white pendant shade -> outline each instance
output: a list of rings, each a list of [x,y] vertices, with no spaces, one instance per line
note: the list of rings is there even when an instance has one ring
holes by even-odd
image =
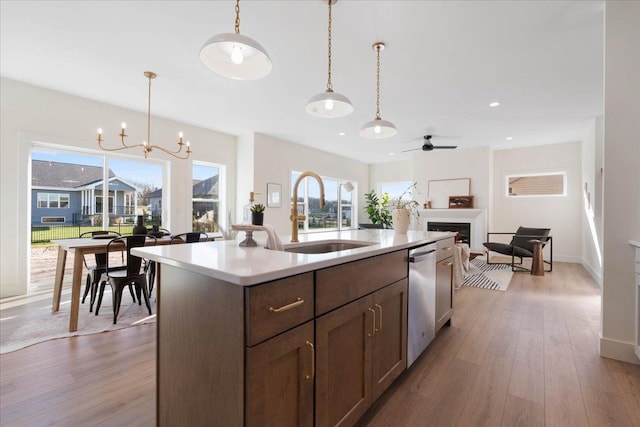
[[[328,90],[310,98],[306,107],[306,111],[311,115],[324,118],[333,118],[342,117],[350,114],[354,109],[349,99],[344,95]]]
[[[200,58],[203,64],[211,71],[221,76],[238,80],[254,80],[262,78],[269,74],[272,68],[272,63],[265,49],[256,41],[248,37],[238,33],[223,33],[211,37],[203,46],[200,51]]]
[[[360,133],[361,136],[374,139],[379,139],[384,138],[391,137],[397,134],[397,130],[394,124],[388,121],[380,119],[375,119],[368,122],[361,128]]]

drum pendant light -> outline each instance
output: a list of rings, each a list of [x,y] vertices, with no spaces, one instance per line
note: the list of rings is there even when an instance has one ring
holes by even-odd
[[[397,130],[393,123],[382,119],[380,115],[380,53],[385,47],[385,43],[379,42],[372,45],[373,49],[377,52],[377,68],[376,79],[377,83],[376,88],[376,117],[375,119],[364,124],[360,131],[360,135],[369,138],[378,139],[396,136]]]
[[[338,0],[327,0],[328,6],[328,78],[326,91],[316,95],[309,99],[306,107],[306,111],[313,116],[325,118],[330,118],[343,117],[349,114],[353,111],[353,107],[349,99],[345,96],[339,93],[333,91],[331,76],[331,63],[332,21],[332,4]]]
[[[264,77],[269,74],[272,68],[272,63],[265,49],[256,41],[246,36],[240,34],[240,17],[239,0],[236,0],[236,6],[235,33],[225,33],[216,35],[207,40],[200,51],[200,60],[211,71],[221,76],[237,80],[256,80]]]

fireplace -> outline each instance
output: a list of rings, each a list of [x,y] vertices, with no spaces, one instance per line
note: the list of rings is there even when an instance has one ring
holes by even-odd
[[[440,222],[428,221],[427,226],[428,231],[441,231],[458,232],[458,242],[465,243],[471,247],[471,224],[462,222]]]

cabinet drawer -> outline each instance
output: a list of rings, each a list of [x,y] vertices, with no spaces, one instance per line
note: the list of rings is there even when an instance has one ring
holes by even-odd
[[[453,237],[437,241],[437,261],[440,261],[454,255],[453,250],[455,246],[454,239]]]
[[[320,270],[316,271],[316,282],[315,309],[316,315],[322,314],[404,278],[408,276],[408,250],[402,250]]]
[[[251,287],[245,288],[246,343],[250,346],[260,342],[313,318],[314,313],[313,306],[313,274],[311,272]]]

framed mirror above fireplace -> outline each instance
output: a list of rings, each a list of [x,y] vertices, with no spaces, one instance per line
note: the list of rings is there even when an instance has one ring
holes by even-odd
[[[449,208],[449,197],[454,196],[471,196],[471,178],[457,178],[455,179],[429,180],[428,183],[428,199],[430,200],[432,209],[445,209]]]

